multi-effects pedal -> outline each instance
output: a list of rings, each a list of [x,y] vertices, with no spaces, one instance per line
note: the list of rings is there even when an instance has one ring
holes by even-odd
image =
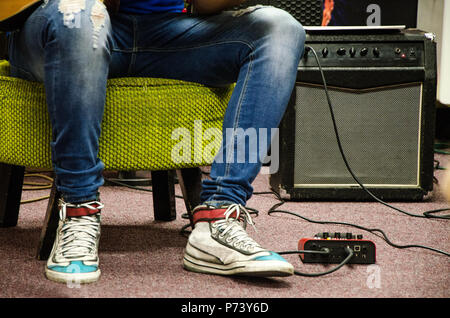
[[[355,235],[351,233],[331,233],[323,232],[315,235],[314,238],[304,238],[300,239],[298,246],[299,251],[311,251],[328,252],[326,253],[304,253],[299,255],[303,263],[341,263],[349,255],[345,248],[347,247],[353,251],[353,255],[347,264],[374,264],[376,261],[376,246],[372,241],[363,239],[362,235]]]

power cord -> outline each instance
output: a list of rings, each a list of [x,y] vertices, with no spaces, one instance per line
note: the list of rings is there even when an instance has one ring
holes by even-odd
[[[434,160],[435,165],[434,169],[437,170],[446,170],[446,168],[441,166],[439,161],[435,159]]]
[[[299,276],[314,277],[322,276],[327,275],[336,271],[348,263],[353,256],[354,254],[353,250],[349,247],[347,246],[344,248],[347,253],[347,255],[345,259],[335,267],[329,270],[323,272],[313,273],[307,273],[301,272],[297,270],[294,270],[294,274]],[[287,251],[279,252],[277,253],[281,255],[290,254],[304,254],[308,253],[313,254],[328,254],[331,252],[326,248],[325,247],[322,251],[305,250]]]
[[[49,183],[43,183],[37,182],[25,181],[24,180],[22,189],[25,190],[35,190],[50,189],[52,186],[53,182],[53,178],[41,173],[24,173],[24,178],[32,177],[37,178],[41,178],[45,179],[49,181]],[[34,198],[20,201],[20,204],[26,204],[39,201],[44,200],[49,198],[49,195]]]
[[[449,148],[450,148],[450,144],[446,143],[435,143],[434,146],[434,152],[437,153],[446,155],[450,155],[450,153],[449,151],[445,151]]]
[[[122,182],[112,179],[104,177],[105,181],[110,182],[108,183],[114,184],[119,186],[123,186],[131,189],[148,192],[152,192],[154,191],[150,188],[146,188],[130,185],[124,182]],[[174,196],[177,198],[183,198],[183,196],[177,195]]]
[[[430,250],[434,252],[442,254],[450,258],[450,253],[431,247],[416,244],[402,245],[397,244],[392,242],[388,237],[383,230],[376,228],[369,228],[355,224],[345,222],[331,221],[320,221],[311,219],[303,216],[297,213],[285,210],[277,209],[286,202],[275,192],[273,193],[277,198],[280,202],[277,203],[270,208],[268,212],[268,216],[274,213],[282,213],[292,215],[299,218],[311,223],[326,225],[332,224],[333,225],[341,225],[354,227],[368,232],[377,236],[383,239],[389,245],[393,247],[401,249],[412,248],[420,248]]]

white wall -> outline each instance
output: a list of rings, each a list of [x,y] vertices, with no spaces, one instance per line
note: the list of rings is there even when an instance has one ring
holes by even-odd
[[[443,104],[450,106],[450,0],[419,0],[417,27],[425,31],[433,32],[436,36],[437,46],[438,86],[437,99]]]

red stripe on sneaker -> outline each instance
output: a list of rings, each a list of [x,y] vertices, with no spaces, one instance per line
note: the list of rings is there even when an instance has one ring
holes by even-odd
[[[68,217],[72,217],[87,216],[95,214],[101,211],[99,210],[101,209],[90,209],[86,207],[81,207],[77,208],[67,207],[66,210],[66,216]]]
[[[212,222],[226,218],[225,217],[225,213],[226,209],[207,209],[203,210],[200,210],[194,211],[193,217],[193,221],[195,225],[197,222]],[[234,212],[229,216],[232,218],[236,218],[236,212]]]

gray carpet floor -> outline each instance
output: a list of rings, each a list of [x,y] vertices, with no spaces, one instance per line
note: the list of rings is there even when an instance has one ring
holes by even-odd
[[[377,249],[377,260],[375,265],[347,265],[332,274],[320,277],[304,277],[296,275],[284,278],[261,278],[225,277],[188,272],[182,266],[183,252],[187,238],[179,232],[188,221],[181,216],[186,212],[183,200],[177,199],[177,220],[170,222],[156,222],[153,217],[152,193],[114,186],[106,186],[101,188],[101,196],[105,206],[102,215],[102,235],[99,249],[102,275],[98,282],[80,286],[55,283],[46,279],[44,275],[45,262],[36,260],[36,251],[47,204],[47,200],[21,205],[18,225],[13,228],[0,228],[0,298],[68,297],[105,298],[279,298],[391,298],[448,298],[450,294],[450,257],[420,248],[397,249],[389,245],[378,235],[347,226],[314,224],[287,214],[267,214],[268,210],[279,201],[271,194],[254,195],[247,205],[260,211],[255,219],[257,233],[250,226],[248,231],[260,244],[275,251],[296,250],[299,239],[321,232],[351,232],[373,241]],[[382,229],[393,243],[400,245],[415,244],[425,245],[450,252],[449,222],[445,220],[416,218],[407,216],[374,202],[313,202],[287,202],[282,208],[315,220],[321,220],[354,223],[365,227]],[[422,202],[398,202],[393,204],[413,213],[448,207],[440,191],[439,184],[435,184],[434,189]],[[320,272],[333,267],[316,264],[303,264],[297,255],[286,255],[287,259],[301,272]],[[268,176],[260,174],[254,183],[255,191],[269,191]],[[23,200],[47,194],[49,190],[23,191]],[[437,155],[442,165],[449,161],[445,156]],[[435,170],[437,180],[442,178],[443,170]],[[182,193],[177,185],[177,194]]]

